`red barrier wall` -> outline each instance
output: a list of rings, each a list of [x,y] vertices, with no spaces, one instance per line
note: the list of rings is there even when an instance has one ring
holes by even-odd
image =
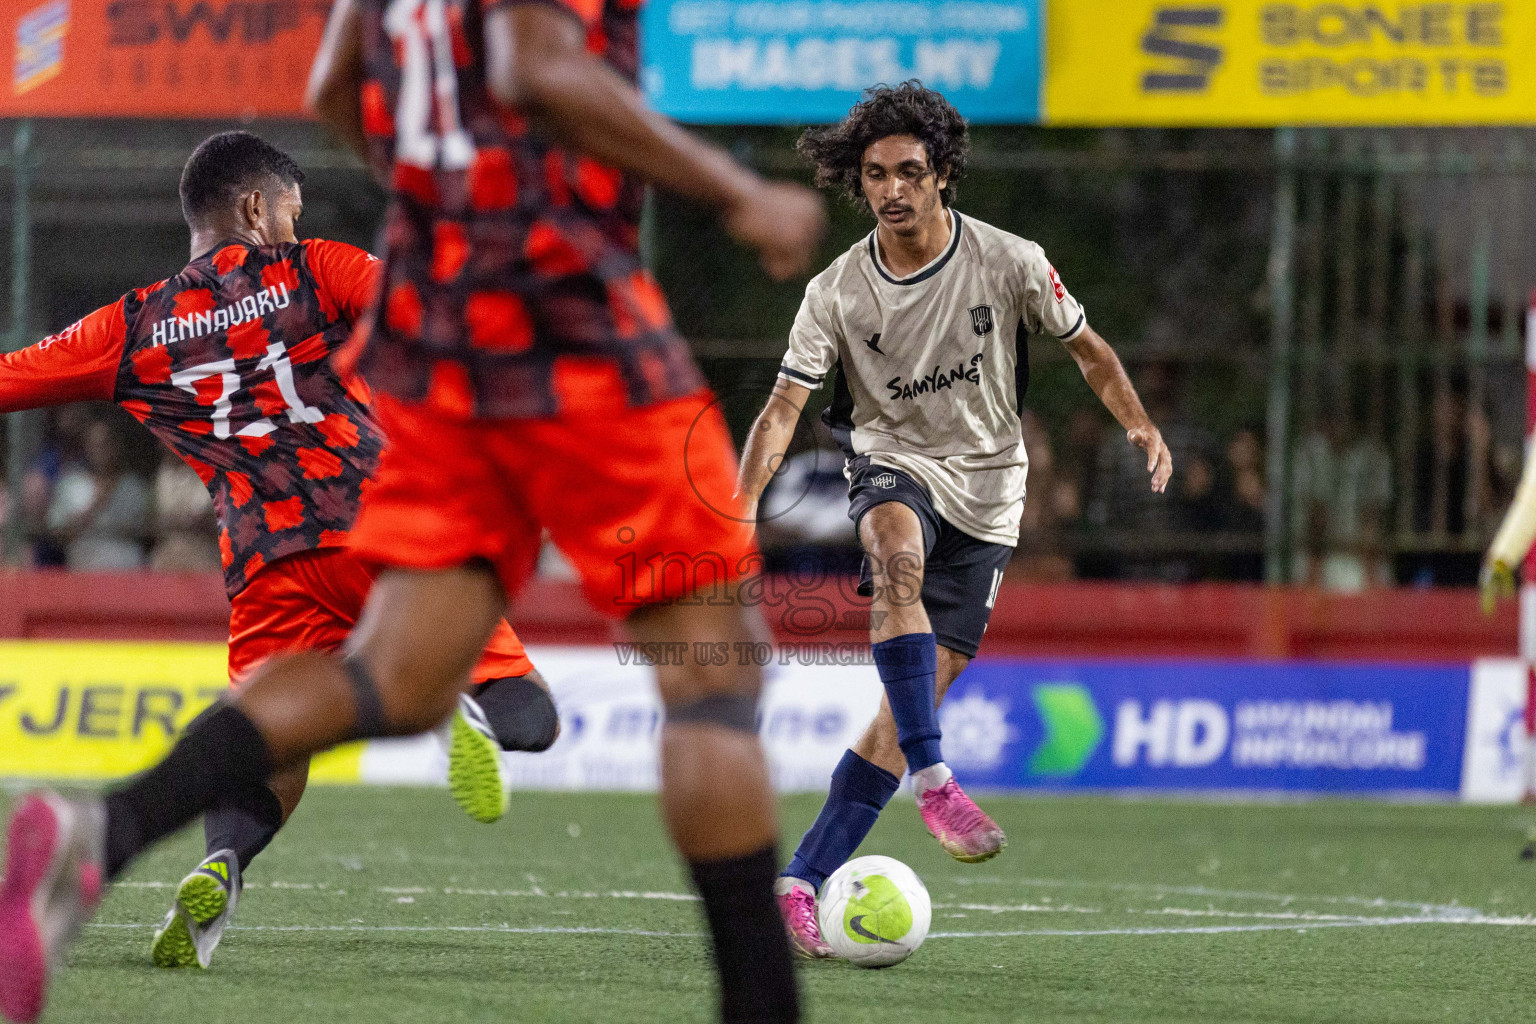
[[[987,655],[1088,657],[1290,658],[1449,661],[1516,654],[1517,617],[1513,605],[1505,605],[1494,619],[1481,616],[1474,592],[1459,590],[1389,590],[1349,596],[1242,585],[1161,586],[1086,583],[1044,586],[1005,585],[999,594],[984,650]],[[224,641],[228,606],[217,575],[81,574],[58,572],[0,572],[0,638],[130,639]],[[839,584],[799,589],[769,580],[760,603],[781,641],[861,642],[867,606]],[[528,641],[538,643],[600,643],[620,637],[611,623],[588,608],[577,588],[570,583],[538,582],[519,601],[514,624]]]

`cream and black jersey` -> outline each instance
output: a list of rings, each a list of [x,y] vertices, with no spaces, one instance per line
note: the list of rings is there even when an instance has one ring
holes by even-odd
[[[1085,329],[1085,315],[1037,244],[950,210],[950,241],[937,259],[908,277],[895,278],[881,261],[873,231],[808,284],[779,376],[815,389],[833,372],[835,395],[825,417],[850,456],[867,455],[873,463],[902,470],[924,484],[939,515],[967,534],[990,543],[1016,546],[1028,467],[1018,416],[1028,376],[1027,337],[1042,333],[1069,342]]]

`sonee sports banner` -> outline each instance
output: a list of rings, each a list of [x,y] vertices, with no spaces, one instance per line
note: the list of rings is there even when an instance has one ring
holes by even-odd
[[[1526,0],[1438,0],[1434,2],[1385,2],[1288,0],[1050,0],[1048,29],[1045,122],[1064,125],[1189,125],[1193,126],[1511,124],[1536,122],[1536,4]]]

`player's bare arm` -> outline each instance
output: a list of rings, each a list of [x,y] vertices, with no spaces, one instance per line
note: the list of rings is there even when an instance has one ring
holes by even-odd
[[[745,440],[738,476],[737,495],[742,503],[743,517],[749,524],[755,522],[757,506],[764,489],[780,467],[811,389],[780,377]]]
[[[339,139],[368,166],[367,140],[363,129],[361,103],[361,87],[364,75],[361,21],[357,5],[351,0],[337,0],[332,10],[311,72],[306,95],[307,108],[329,126]]]
[[[1501,599],[1512,599],[1515,594],[1514,568],[1523,561],[1536,538],[1536,445],[1528,451],[1516,494],[1485,557],[1479,580],[1482,607],[1485,614],[1492,615]]]
[[[488,11],[485,30],[488,87],[498,102],[525,111],[562,140],[605,163],[633,172],[651,183],[720,208],[728,231],[739,241],[759,250],[766,273],[780,281],[804,272],[826,227],[822,200],[804,187],[765,181],[720,150],[705,143],[662,116],[647,109],[642,96],[609,65],[586,51],[586,28],[569,13],[552,5],[524,4]]]
[[[1064,343],[1078,365],[1085,380],[1106,407],[1126,431],[1129,442],[1147,452],[1152,491],[1163,493],[1172,474],[1172,458],[1159,430],[1147,414],[1134,387],[1112,347],[1092,327],[1086,326],[1075,338]]]

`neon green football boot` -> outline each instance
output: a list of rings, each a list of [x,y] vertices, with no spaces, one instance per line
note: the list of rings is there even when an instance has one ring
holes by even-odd
[[[449,786],[453,797],[466,814],[481,823],[492,823],[501,818],[509,808],[510,798],[503,770],[501,746],[480,706],[467,695],[461,695],[458,707],[447,725],[448,737]]]
[[[238,902],[241,886],[239,863],[233,850],[219,850],[207,858],[182,880],[177,889],[175,902],[154,937],[151,952],[153,964],[159,968],[207,967]]]

